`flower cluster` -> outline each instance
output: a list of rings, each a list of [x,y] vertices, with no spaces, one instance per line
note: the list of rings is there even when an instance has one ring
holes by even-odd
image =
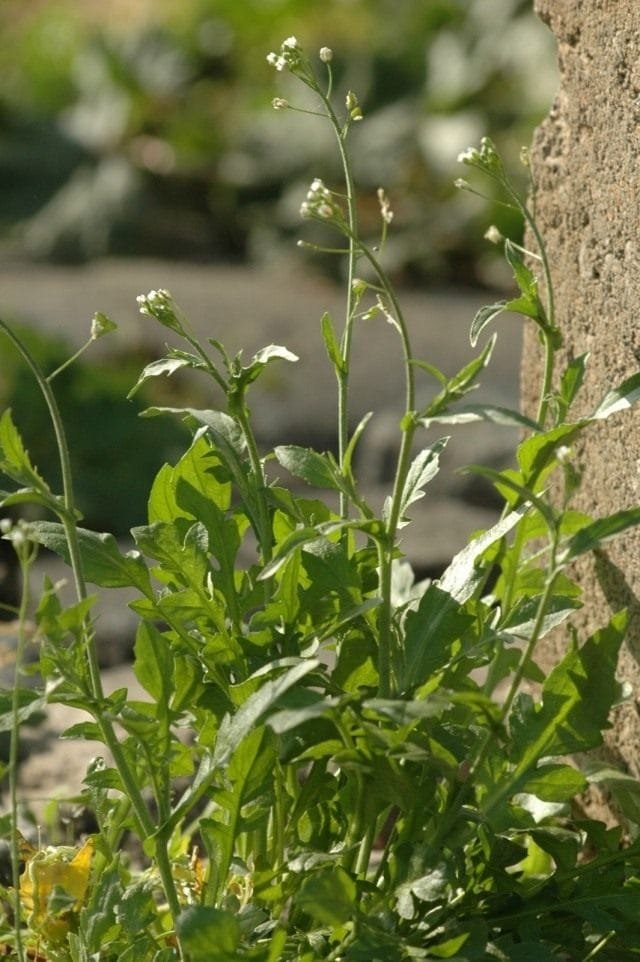
[[[320,178],[315,178],[312,182],[306,196],[305,201],[301,204],[300,213],[302,217],[307,218],[314,217],[323,220],[331,220],[339,211],[331,192]]]
[[[151,290],[147,295],[139,295],[136,299],[139,306],[140,313],[155,318],[164,326],[183,336],[185,332],[181,317],[181,313],[169,292],[165,289]]]
[[[272,52],[267,55],[267,62],[273,66],[280,72],[287,68],[291,70],[299,64],[301,55],[301,49],[295,36],[290,36],[282,42],[280,53],[278,54]]]
[[[469,147],[458,155],[458,162],[477,168],[492,176],[504,179],[504,169],[502,163],[494,145],[490,138],[484,136],[480,143],[480,149]]]

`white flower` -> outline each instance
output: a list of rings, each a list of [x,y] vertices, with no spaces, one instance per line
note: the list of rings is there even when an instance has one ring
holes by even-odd
[[[329,63],[333,58],[333,52],[331,48],[325,46],[320,49],[319,53],[319,57],[321,61],[325,63]]]
[[[383,188],[378,188],[377,195],[380,206],[381,216],[384,222],[388,225],[393,221],[394,213],[390,206],[389,200]]]
[[[287,63],[284,57],[271,52],[267,56],[267,62],[276,68],[275,69],[281,72],[286,67]]]
[[[499,229],[495,225],[491,225],[484,234],[484,238],[492,243],[497,244],[504,240],[503,236]]]
[[[463,163],[468,164],[478,160],[479,156],[479,153],[477,149],[472,147],[465,148],[465,150],[458,154],[457,160],[459,163]]]
[[[307,192],[306,199],[301,205],[300,212],[302,217],[308,218],[314,216],[324,220],[332,219],[336,212],[336,207],[334,203],[331,191],[326,187],[322,179],[318,178],[314,178]]]
[[[288,109],[290,105],[288,101],[282,98],[277,97],[272,100],[272,107],[277,110]]]
[[[298,42],[296,36],[291,36],[284,40],[282,47],[293,50],[298,49]]]

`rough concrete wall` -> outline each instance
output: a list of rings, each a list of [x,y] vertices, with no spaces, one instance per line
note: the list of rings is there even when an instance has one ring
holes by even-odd
[[[575,414],[588,414],[607,391],[640,368],[640,2],[636,0],[536,0],[536,11],[556,35],[561,78],[559,93],[549,115],[535,134],[532,156],[537,216],[548,245],[557,303],[557,317],[565,339],[557,370],[571,357],[591,351],[587,377]],[[583,565],[579,573],[586,603],[580,627],[582,637],[605,623],[612,612],[627,604],[632,612],[631,631],[619,665],[620,677],[632,682],[635,694],[632,703],[616,711],[615,727],[607,741],[607,753],[640,776],[640,534],[636,532],[608,544],[598,558]],[[636,410],[616,415],[590,431],[576,451],[586,476],[576,506],[597,517],[640,503],[640,411]],[[522,368],[522,388],[525,405],[533,411],[542,364],[536,336],[527,333]],[[541,655],[547,666],[556,658],[564,640],[558,635],[549,641]]]

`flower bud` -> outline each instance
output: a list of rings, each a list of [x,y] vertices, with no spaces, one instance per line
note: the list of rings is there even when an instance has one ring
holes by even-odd
[[[320,49],[319,53],[319,57],[321,61],[325,63],[329,63],[333,58],[333,52],[331,48],[325,46]]]

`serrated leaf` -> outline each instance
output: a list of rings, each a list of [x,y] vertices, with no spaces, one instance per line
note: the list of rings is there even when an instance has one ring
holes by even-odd
[[[12,419],[10,409],[7,409],[0,419],[0,470],[19,483],[33,488],[41,494],[48,494],[50,490],[47,484],[32,464],[28,453],[23,443],[19,432]]]
[[[583,554],[592,551],[603,543],[630,528],[640,525],[640,506],[635,508],[625,509],[603,518],[594,521],[582,528],[570,538],[561,557],[562,563],[568,563]]]
[[[596,410],[591,416],[594,419],[603,419],[608,417],[613,414],[631,407],[640,399],[640,372],[638,372],[625,380],[620,386],[608,392]]]
[[[514,298],[506,302],[505,307],[505,311],[512,313],[524,315],[535,320],[540,320],[542,312],[542,306],[537,296],[534,298],[523,294],[522,296]]]
[[[225,765],[241,742],[251,730],[264,720],[270,711],[281,697],[308,674],[316,669],[320,663],[315,660],[309,659],[300,662],[273,680],[264,681],[259,689],[247,699],[233,716],[226,715],[220,726],[214,754],[215,761],[218,766]]]
[[[542,757],[589,750],[602,743],[602,731],[608,727],[609,712],[618,692],[616,677],[617,658],[628,624],[628,614],[624,611],[613,616],[608,625],[590,636],[581,648],[570,651],[550,673],[543,686],[541,703],[535,711],[529,713],[517,729],[512,727],[514,750],[517,754],[517,771],[523,774]]]
[[[149,573],[139,551],[130,551],[122,554],[114,537],[109,533],[101,534],[82,528],[77,528],[82,568],[85,580],[102,587],[135,587],[145,594],[151,593]],[[33,540],[53,551],[70,564],[70,555],[64,525],[55,522],[37,521],[31,524],[30,529]]]
[[[447,665],[451,657],[452,646],[472,624],[474,619],[451,594],[433,582],[424,594],[416,611],[407,613],[404,643],[403,664],[400,680],[400,690],[404,691],[415,688],[425,683],[433,674]]]

